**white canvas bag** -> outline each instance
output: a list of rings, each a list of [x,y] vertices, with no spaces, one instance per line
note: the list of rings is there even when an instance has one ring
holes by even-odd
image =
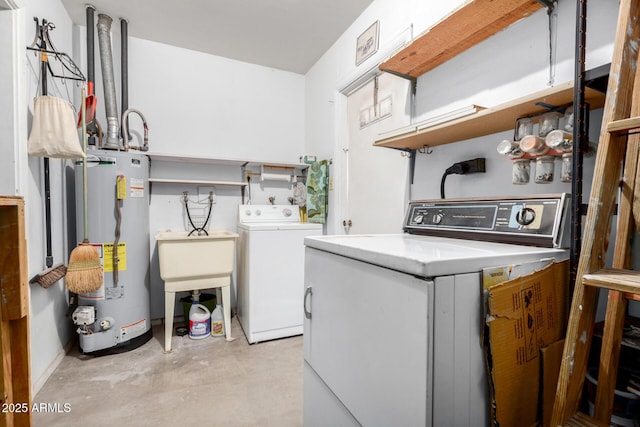
[[[80,144],[76,124],[75,114],[72,105],[66,100],[51,96],[39,96],[34,99],[34,110],[32,127],[28,142],[28,155],[33,156],[73,159],[84,158],[85,155]]]

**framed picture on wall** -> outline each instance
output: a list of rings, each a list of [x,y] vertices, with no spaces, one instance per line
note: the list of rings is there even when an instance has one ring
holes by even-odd
[[[357,38],[356,53],[356,65],[359,65],[372,55],[378,50],[379,38],[379,21],[376,21]]]

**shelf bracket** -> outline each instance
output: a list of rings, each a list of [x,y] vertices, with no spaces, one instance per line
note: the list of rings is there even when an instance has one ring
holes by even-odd
[[[404,79],[409,80],[414,88],[416,87],[417,79],[418,78],[409,75],[398,72],[388,69],[379,68],[380,70],[381,71]]]
[[[551,0],[537,0],[535,1],[542,5],[548,9],[549,13],[554,10],[555,5],[555,1]]]

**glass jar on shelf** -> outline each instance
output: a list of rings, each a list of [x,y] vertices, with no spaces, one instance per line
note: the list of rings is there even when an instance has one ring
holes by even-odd
[[[512,184],[523,185],[529,183],[530,179],[530,159],[524,158],[513,160],[512,173]]]
[[[562,155],[561,172],[561,182],[572,182],[573,160],[573,153],[566,153]]]
[[[545,184],[553,182],[554,176],[554,168],[555,158],[552,156],[541,156],[536,159],[536,163],[535,182],[541,184]]]
[[[499,154],[513,158],[523,157],[523,153],[519,146],[517,142],[505,139],[498,144],[496,149]]]
[[[545,140],[535,135],[528,135],[521,139],[519,144],[520,148],[523,152],[528,153],[535,156],[541,155],[545,153],[549,150],[549,147],[545,144]]]
[[[547,134],[545,138],[545,144],[549,147],[556,150],[561,151],[568,151],[572,150],[573,142],[573,136],[571,133],[557,129],[559,130],[554,130]]]
[[[573,132],[574,122],[574,112],[573,107],[570,107],[566,109],[564,116],[564,130],[567,132],[571,133]]]
[[[539,130],[538,135],[543,138],[548,135],[552,131],[558,129],[560,116],[557,112],[548,112],[541,115],[539,121]]]
[[[529,118],[521,118],[516,121],[516,140],[520,140],[526,136],[533,134],[533,119]]]

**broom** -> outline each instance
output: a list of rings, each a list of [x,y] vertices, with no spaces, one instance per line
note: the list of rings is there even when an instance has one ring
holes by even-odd
[[[69,263],[66,274],[66,284],[68,289],[72,292],[79,294],[92,292],[100,288],[103,283],[103,271],[101,266],[99,253],[90,243],[88,239],[88,217],[87,194],[87,166],[86,157],[83,160],[83,206],[84,238],[81,244],[74,248],[70,256]],[[85,89],[83,86],[82,91],[82,127],[83,149],[86,155],[87,146],[86,123]]]

